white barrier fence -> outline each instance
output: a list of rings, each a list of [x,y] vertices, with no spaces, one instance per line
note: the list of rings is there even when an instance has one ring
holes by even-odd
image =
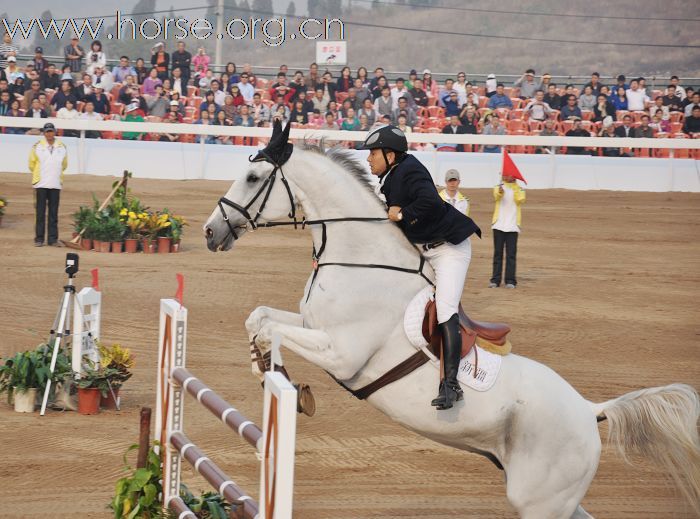
[[[94,363],[98,363],[100,359],[96,344],[100,337],[101,313],[101,292],[91,287],[85,287],[75,295],[73,318],[72,357],[72,370],[79,375],[83,370],[83,360],[85,356]]]
[[[515,154],[514,159],[528,181],[528,188],[543,189],[559,188],[583,190],[678,191],[700,192],[700,178],[698,160],[673,158],[673,150],[700,150],[700,139],[659,139],[462,135],[411,133],[408,137],[409,142],[492,145],[643,148],[672,150],[669,158],[624,158],[583,155]],[[243,146],[98,139],[62,138],[69,150],[69,173],[86,173],[112,176],[116,170],[129,169],[139,178],[237,180],[247,172],[249,155],[255,152],[255,148]],[[499,182],[501,156],[496,153],[468,153],[426,151],[414,153],[428,168],[437,184],[442,185],[446,169],[457,168],[462,174],[462,187],[469,188],[491,187]],[[157,123],[129,123],[117,121],[71,121],[51,119],[58,128],[66,129],[120,132],[127,131],[246,137],[269,137],[272,129]],[[2,171],[26,172],[28,153],[37,136],[3,134],[0,138],[0,154],[3,158]],[[364,132],[333,131],[293,129],[290,136],[295,139],[320,139],[343,141],[361,141],[367,136]],[[0,125],[39,129],[47,119],[0,117]],[[355,152],[362,159],[367,152]]]
[[[163,448],[163,506],[175,511],[181,519],[195,517],[179,496],[181,459],[185,459],[246,519],[292,519],[297,391],[279,372],[269,372],[265,374],[264,410],[262,430],[192,374],[185,368],[187,323],[187,309],[174,299],[162,299],[160,306],[159,348],[156,417],[156,434]],[[183,395],[186,391],[203,406],[255,448],[261,463],[259,502],[253,499],[191,442],[184,432],[184,403]]]

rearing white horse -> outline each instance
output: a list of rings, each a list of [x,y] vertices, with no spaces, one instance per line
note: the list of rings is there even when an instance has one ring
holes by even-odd
[[[700,410],[700,398],[692,387],[680,384],[636,391],[601,404],[590,403],[550,367],[512,353],[503,358],[499,377],[490,391],[478,392],[465,387],[464,398],[448,411],[438,411],[429,404],[441,373],[431,362],[372,394],[367,401],[395,421],[424,436],[450,446],[486,455],[505,470],[508,500],[524,519],[591,518],[580,504],[596,472],[602,447],[596,421],[607,418],[610,423],[609,439],[624,457],[628,453],[644,455],[670,474],[692,506],[700,512],[700,448],[697,426]],[[370,383],[416,352],[402,328],[404,311],[415,294],[427,285],[421,276],[393,270],[326,265],[308,279],[299,314],[258,306],[245,322],[249,336],[263,353],[269,351],[273,334],[281,336],[283,346],[331,374],[353,390]],[[234,183],[204,226],[210,251],[229,250],[252,225],[286,221],[299,207],[308,220],[329,220],[347,217],[386,219],[386,208],[374,193],[369,174],[346,151],[307,146],[292,150],[280,128],[276,126],[273,140],[261,157],[270,161],[253,162],[241,180]],[[310,226],[316,252],[325,243],[320,263],[379,264],[417,270],[421,257],[395,224],[384,221],[335,221],[320,225]],[[262,376],[255,361],[252,370]]]

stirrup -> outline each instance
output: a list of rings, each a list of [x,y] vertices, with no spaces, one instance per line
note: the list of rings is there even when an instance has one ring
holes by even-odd
[[[449,409],[453,407],[453,403],[458,401],[463,400],[463,391],[459,383],[454,384],[450,383],[445,383],[445,399],[442,405],[437,406],[437,410],[445,410]]]

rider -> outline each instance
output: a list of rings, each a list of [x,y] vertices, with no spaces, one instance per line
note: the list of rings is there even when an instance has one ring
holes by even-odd
[[[406,153],[408,148],[406,137],[402,131],[393,125],[386,125],[373,130],[367,136],[361,148],[370,151],[368,160],[372,174],[379,177],[380,190],[386,199],[389,219],[397,223],[409,241],[417,245],[435,272],[436,304],[438,321],[443,338],[443,352],[444,378],[440,384],[438,397],[430,403],[439,409],[450,409],[454,401],[462,399],[462,390],[457,379],[461,349],[458,309],[471,257],[471,243],[469,237],[475,233],[481,237],[481,230],[470,218],[442,200],[426,167],[413,156]]]

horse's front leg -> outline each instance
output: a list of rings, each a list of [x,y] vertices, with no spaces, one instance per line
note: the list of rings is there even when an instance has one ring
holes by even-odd
[[[295,326],[302,326],[303,320],[301,314],[276,309],[268,307],[262,306],[256,308],[249,316],[245,324],[248,334],[251,347],[251,355],[252,371],[254,375],[262,381],[264,380],[264,372],[269,370],[270,366],[269,344],[264,344],[260,341],[255,340],[261,329],[267,321],[271,321],[283,323]],[[280,368],[284,364],[280,362],[279,364]]]

